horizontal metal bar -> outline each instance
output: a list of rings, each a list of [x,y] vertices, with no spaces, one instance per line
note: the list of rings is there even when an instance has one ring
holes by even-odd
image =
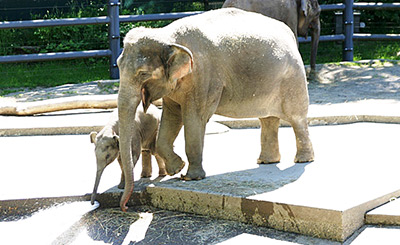
[[[119,18],[120,22],[132,22],[147,21],[168,20],[173,20],[185,17],[199,14],[203,12],[204,11],[198,11],[194,12],[190,12],[170,13],[156,14],[136,15],[120,15]]]
[[[345,37],[344,35],[323,35],[322,37],[321,35],[319,40],[320,42],[335,41],[344,41]],[[308,37],[307,39],[303,37],[299,37],[298,39],[299,43],[306,43],[311,42],[311,37]]]
[[[376,41],[385,40],[400,40],[400,34],[361,34],[357,33],[353,35],[353,39],[356,40]]]
[[[88,51],[80,51],[66,52],[46,53],[32,54],[16,55],[4,56],[0,56],[0,63],[12,63],[20,62],[43,61],[53,60],[70,59],[85,58],[98,57],[102,57],[111,56],[111,51],[109,50],[92,50]]]
[[[110,22],[110,21],[109,17],[105,16],[100,17],[77,18],[56,19],[40,20],[18,21],[8,21],[0,22],[0,29],[23,28],[33,28],[41,27],[64,26],[82,25],[99,24],[105,24]]]
[[[365,10],[387,10],[396,10],[400,9],[400,3],[368,3],[356,2],[358,3],[354,3],[353,7],[354,9]]]
[[[320,5],[321,11],[332,11],[343,10],[345,9],[345,5],[343,4],[329,4],[325,5]]]

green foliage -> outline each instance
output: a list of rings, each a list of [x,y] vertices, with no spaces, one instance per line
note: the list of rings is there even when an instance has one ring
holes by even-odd
[[[31,88],[38,87],[47,87],[56,86],[68,83],[81,83],[103,79],[109,79],[108,64],[108,59],[104,58],[93,59],[71,60],[27,63],[13,64],[2,64],[0,67],[0,91],[8,91],[9,93],[16,90],[12,88],[26,87]]]
[[[360,31],[366,33],[377,34],[400,33],[400,16],[398,10],[355,10],[360,13],[360,22],[364,22],[367,26]],[[321,29],[322,35],[330,34],[334,34],[334,30],[333,28],[335,20],[334,19],[334,12],[323,12],[321,15]],[[354,2],[391,3],[399,1],[397,0],[354,0]],[[328,4],[332,4],[343,3],[343,0],[319,0],[319,5]]]
[[[0,30],[0,55],[8,55],[26,53],[45,53],[50,52],[77,51],[99,49],[108,49],[108,44],[107,40],[108,34],[106,25],[84,25],[80,26],[46,27],[40,28]],[[76,0],[70,0],[70,7],[71,11],[67,12],[59,10],[52,12],[48,11],[44,14],[32,16],[32,19],[46,19],[69,18],[78,18],[92,16],[103,16],[107,14],[105,6],[97,5],[92,1],[88,2],[92,4],[87,5],[83,8],[76,4]],[[23,48],[27,46],[35,47],[27,50]]]

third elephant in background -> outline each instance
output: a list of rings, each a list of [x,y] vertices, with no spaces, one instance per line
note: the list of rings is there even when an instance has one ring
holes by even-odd
[[[319,17],[321,10],[317,0],[226,0],[223,5],[223,8],[234,7],[248,11],[260,13],[262,14],[281,21],[288,25],[297,38],[299,36],[307,38],[308,30],[311,29],[311,35],[312,45],[310,61],[311,70],[315,70],[316,58],[320,34],[320,21]]]

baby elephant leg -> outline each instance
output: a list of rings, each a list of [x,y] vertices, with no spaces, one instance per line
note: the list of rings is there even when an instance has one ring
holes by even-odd
[[[276,117],[269,117],[265,118],[260,118],[261,128],[261,152],[258,160],[257,161],[258,164],[276,163],[280,161],[280,157],[278,138],[278,132],[280,119]]]
[[[163,177],[167,175],[167,170],[166,172],[165,164],[162,158],[157,154],[153,155],[155,156],[159,169],[159,177]]]
[[[151,177],[152,173],[151,156],[150,150],[142,150],[142,168],[141,177],[143,178],[147,178]]]
[[[122,163],[120,156],[119,155],[117,159],[121,169],[121,178],[120,182],[118,186],[119,189],[124,189],[125,185],[125,181],[124,174],[123,170]]]

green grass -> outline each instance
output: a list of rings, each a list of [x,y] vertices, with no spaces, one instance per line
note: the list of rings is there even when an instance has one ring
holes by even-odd
[[[393,41],[354,41],[354,61],[364,60],[371,59],[381,59],[396,60],[400,60],[400,43]],[[326,63],[333,63],[342,61],[342,43],[338,42],[320,42],[318,51],[317,60],[317,64]],[[309,64],[310,60],[310,54],[311,44],[300,44],[300,50],[305,64]]]
[[[83,83],[103,79],[109,79],[109,70],[108,59],[104,58],[99,59],[87,59],[75,60],[55,61],[30,63],[8,64],[4,64],[0,65],[0,94],[5,94],[13,92],[22,87],[28,88],[43,87],[50,87],[70,83]]]

